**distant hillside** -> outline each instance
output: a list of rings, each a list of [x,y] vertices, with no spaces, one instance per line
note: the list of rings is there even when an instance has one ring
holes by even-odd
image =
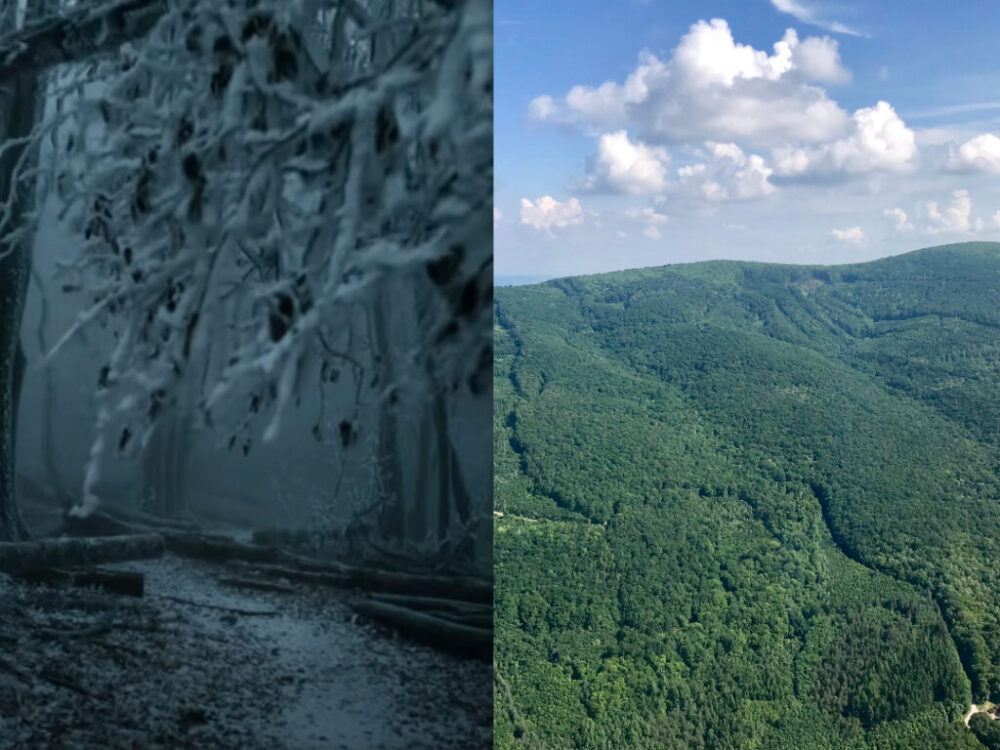
[[[505,286],[519,286],[540,283],[552,278],[551,275],[511,275],[507,276],[495,276],[494,283],[496,287]]]
[[[825,267],[709,262],[557,280],[534,286],[497,289],[495,305],[495,493],[496,629],[496,741],[499,748],[758,748],[762,750],[983,748],[960,719],[971,703],[1000,697],[1000,244],[971,243],[931,248],[864,264]]]

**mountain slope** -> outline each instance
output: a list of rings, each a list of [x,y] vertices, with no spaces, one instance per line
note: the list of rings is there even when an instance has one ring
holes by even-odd
[[[495,477],[497,668],[506,689],[497,691],[497,747],[860,748],[983,747],[959,720],[971,701],[1000,698],[1000,501],[1000,244],[977,243],[927,249],[866,264],[822,268],[714,261],[569,279],[497,291],[495,341]]]

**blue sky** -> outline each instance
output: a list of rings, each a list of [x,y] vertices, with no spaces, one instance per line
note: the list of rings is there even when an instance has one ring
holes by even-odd
[[[559,276],[715,258],[828,264],[865,260],[947,242],[978,239],[1000,240],[1000,67],[995,50],[1000,33],[1000,8],[988,2],[755,0],[586,0],[537,2],[495,0],[495,248],[497,276]]]

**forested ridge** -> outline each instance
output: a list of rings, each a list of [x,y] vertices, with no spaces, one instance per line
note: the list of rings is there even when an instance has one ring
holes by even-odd
[[[1000,699],[1000,398],[1000,243],[968,243],[931,248],[863,264],[821,267],[719,261],[613,273],[496,290],[495,309],[495,595],[497,683],[495,721],[496,747],[661,748],[992,748],[992,721],[978,716],[968,730],[961,719],[971,704]]]

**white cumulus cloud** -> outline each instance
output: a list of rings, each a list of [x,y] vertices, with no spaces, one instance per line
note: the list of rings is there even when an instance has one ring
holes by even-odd
[[[862,229],[858,225],[843,229],[832,229],[832,236],[836,239],[841,242],[852,244],[860,244],[864,242],[865,237]]]
[[[598,140],[595,156],[590,161],[590,169],[586,184],[590,189],[631,194],[655,194],[664,190],[667,180],[667,166],[670,160],[669,152],[664,147],[652,147],[640,142],[631,142],[625,130],[602,135]]]
[[[845,83],[850,81],[852,77],[851,73],[842,65],[838,42],[828,37],[809,37],[794,47],[792,58],[793,65],[808,80],[836,83]],[[790,29],[786,34],[795,34]]]
[[[905,172],[917,166],[918,152],[914,133],[904,122],[889,103],[880,100],[875,106],[857,110],[852,116],[849,136],[819,146],[800,148],[780,148],[775,151],[777,174],[785,176],[816,174],[841,174],[854,175],[875,172]]]
[[[948,159],[947,166],[951,169],[959,171],[973,171],[994,174],[1000,174],[1000,138],[990,133],[974,136],[961,145],[957,152],[952,153]]]
[[[706,144],[708,155],[707,161],[681,167],[678,171],[678,179],[676,189],[686,196],[698,196],[708,201],[745,200],[766,196],[774,192],[775,187],[768,181],[773,172],[760,155],[746,154],[736,143],[722,143],[710,142]]]
[[[551,233],[552,228],[562,228],[581,223],[584,217],[582,207],[578,199],[571,197],[565,202],[558,201],[551,197],[546,195],[534,201],[522,197],[520,216],[522,224]]]
[[[809,38],[801,41],[791,28],[773,47],[773,54],[735,41],[726,20],[697,21],[683,37],[667,62],[646,51],[640,54],[638,65],[622,84],[611,80],[597,87],[575,86],[560,100],[544,94],[531,102],[528,113],[538,120],[570,123],[606,131],[632,127],[646,143],[695,143],[709,139],[722,142],[743,140],[763,145],[787,142],[824,142],[843,136],[849,128],[849,117],[825,92],[807,81],[844,81],[849,75],[840,62],[839,52],[834,40]]]

